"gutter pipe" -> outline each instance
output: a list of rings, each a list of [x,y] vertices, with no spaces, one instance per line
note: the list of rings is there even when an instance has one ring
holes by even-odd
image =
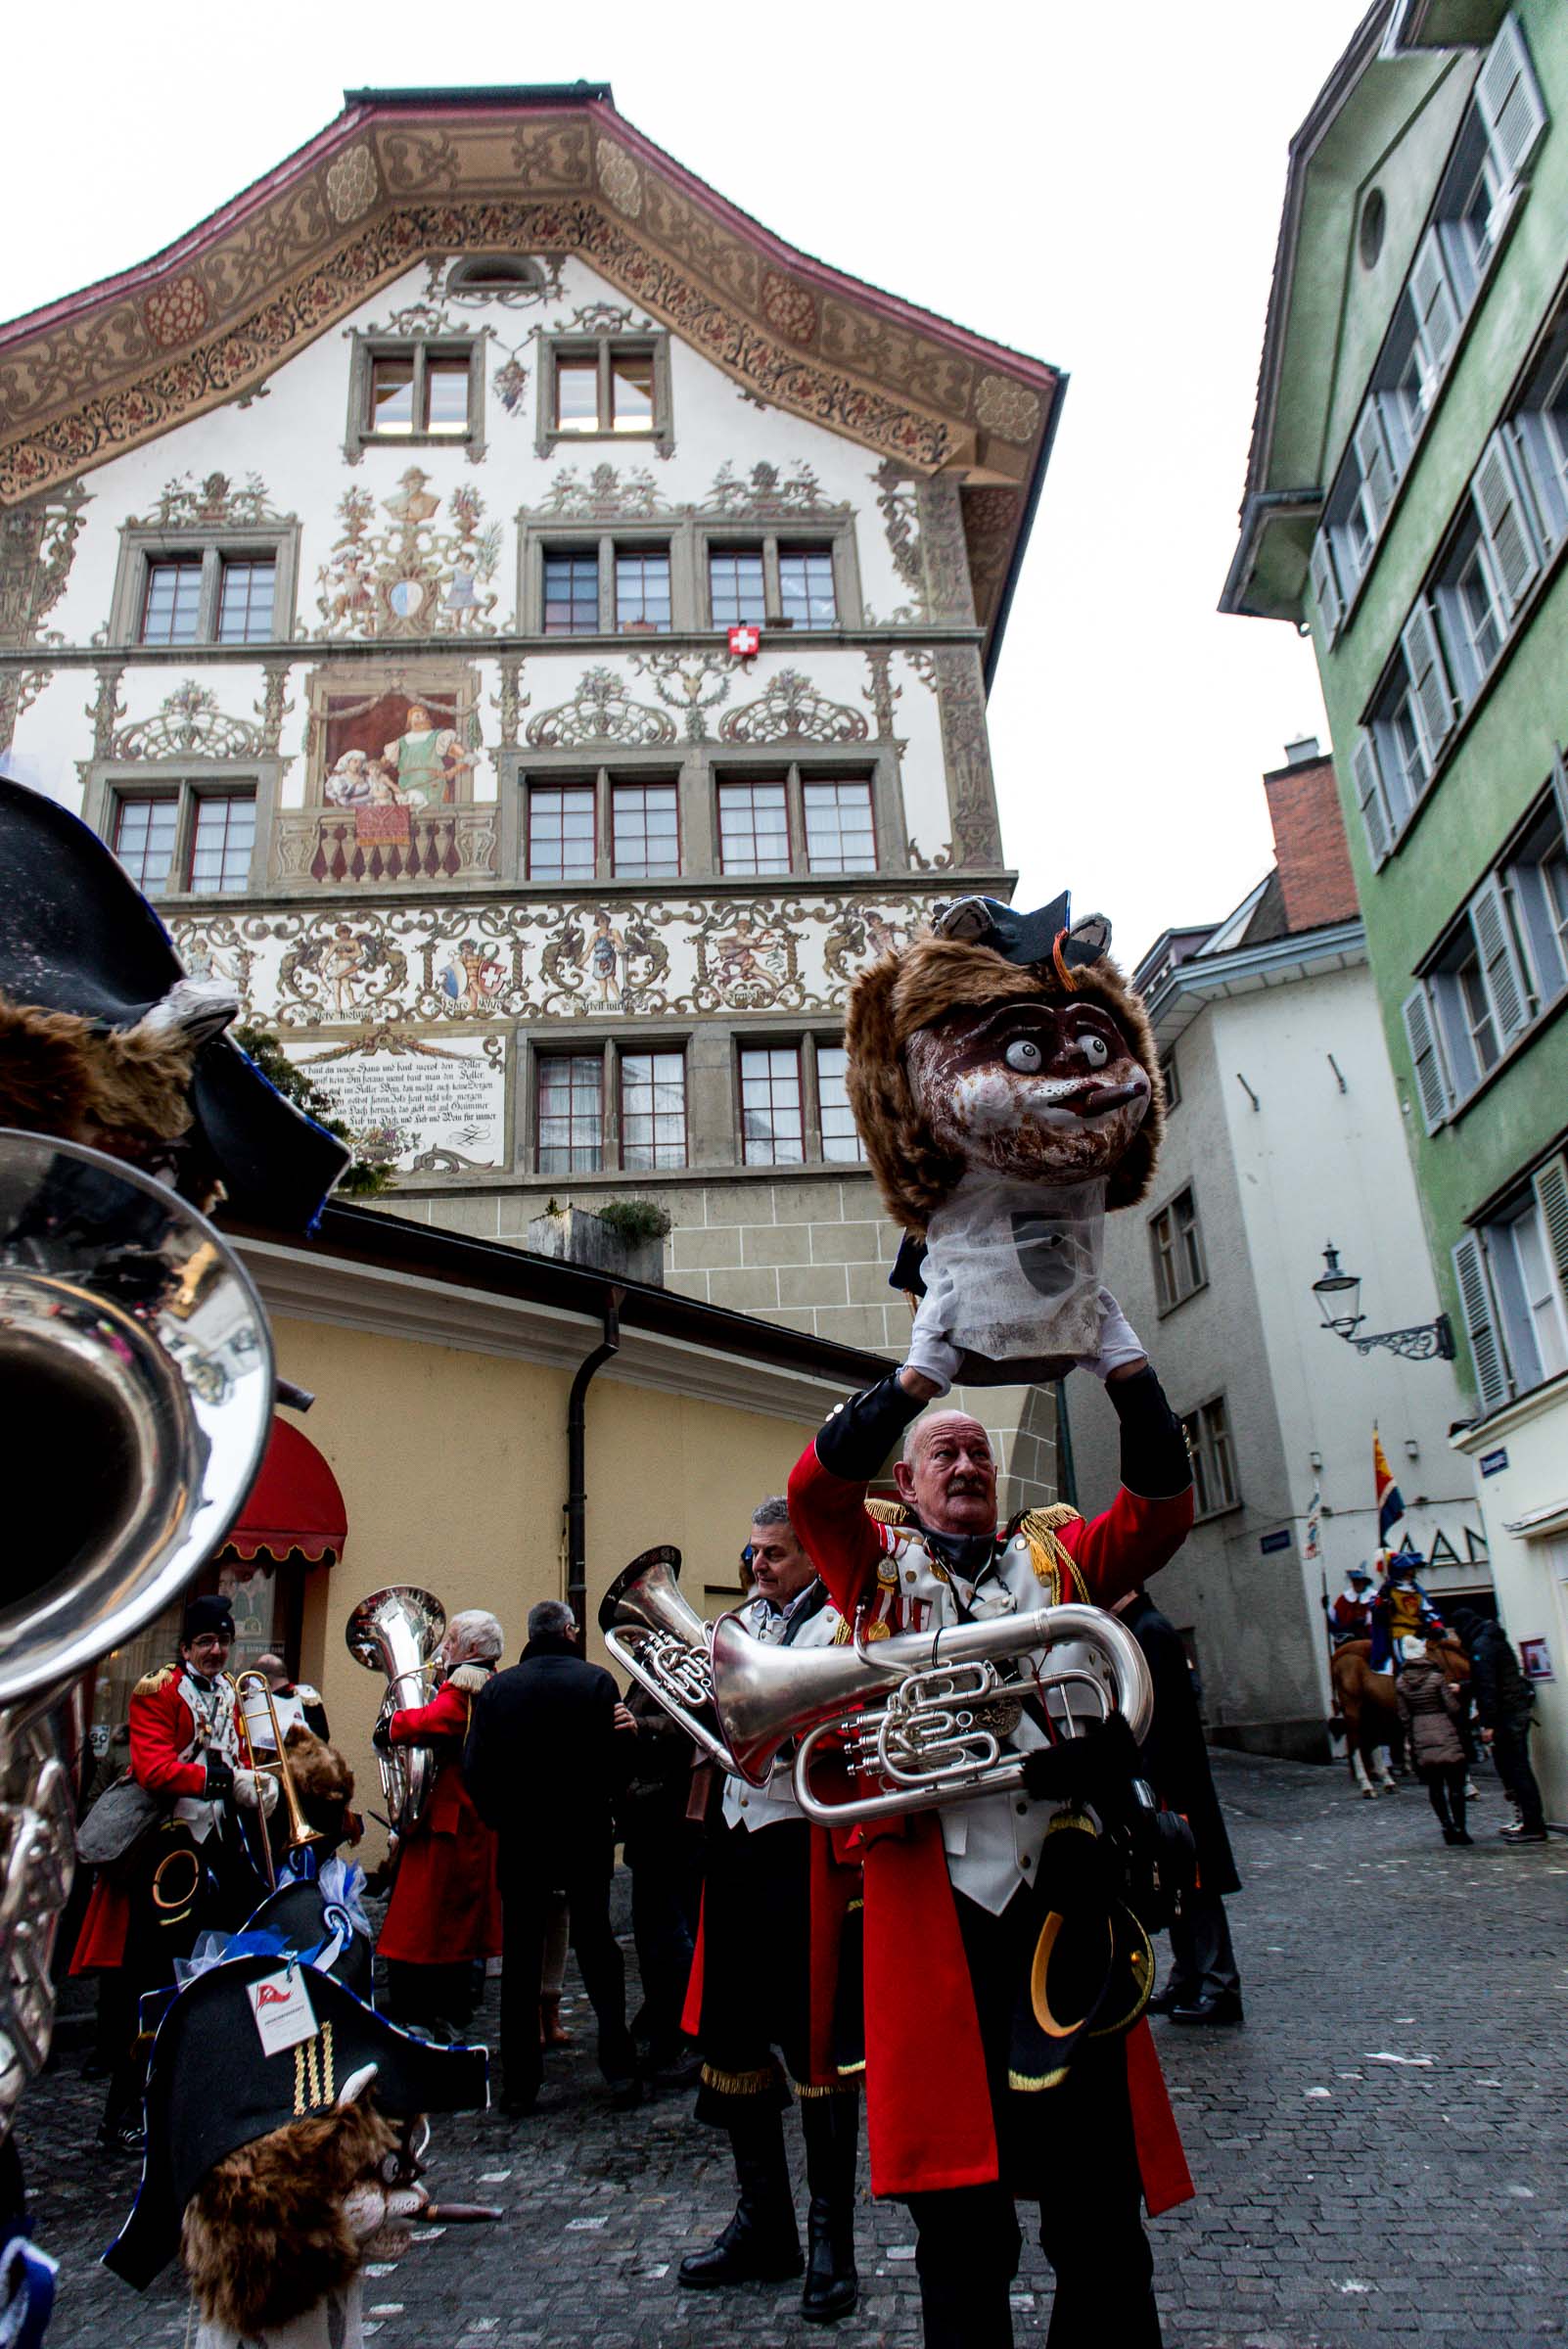
[[[566,1595],[579,1629],[585,1629],[586,1559],[585,1554],[585,1405],[587,1388],[602,1365],[620,1350],[620,1309],[624,1297],[624,1289],[615,1285],[609,1290],[604,1309],[602,1341],[583,1359],[574,1377],[569,1398],[567,1424],[569,1489],[566,1503],[568,1567]]]

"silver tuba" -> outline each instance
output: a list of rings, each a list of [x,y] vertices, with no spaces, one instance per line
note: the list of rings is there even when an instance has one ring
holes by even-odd
[[[723,1615],[713,1630],[712,1668],[715,1713],[739,1773],[756,1784],[765,1783],[775,1757],[790,1738],[801,1739],[794,1763],[794,1793],[806,1817],[822,1825],[840,1825],[1013,1791],[1024,1783],[1021,1760],[1003,1752],[1003,1740],[1017,1726],[1026,1696],[1038,1696],[1066,1734],[1077,1734],[1085,1709],[1098,1719],[1119,1708],[1138,1741],[1146,1734],[1153,1713],[1153,1685],[1138,1642],[1117,1618],[1089,1605],[1068,1604],[868,1642],[856,1635],[853,1645],[805,1650],[774,1648],[755,1639],[737,1614]],[[810,1765],[819,1745],[829,1735],[837,1737],[842,1758],[856,1774],[879,1784],[880,1793],[824,1801],[810,1789]],[[1001,1668],[1009,1659],[1066,1641],[1086,1643],[1105,1663],[1110,1680],[1080,1666],[1011,1680]]]
[[[54,2021],[50,1962],[57,1922],[72,1878],[82,1671],[128,1641],[173,1600],[231,1530],[260,1464],[272,1423],[273,1359],[266,1317],[246,1270],[209,1222],[170,1189],[106,1154],[51,1137],[0,1129],[0,1419],[15,1467],[7,1492],[10,1571],[0,1609],[0,2138],[23,2084],[46,2059]]]
[[[717,1724],[708,1651],[708,1627],[681,1593],[676,1581],[682,1554],[673,1545],[659,1545],[640,1554],[611,1583],[598,1611],[598,1625],[610,1653],[660,1704],[709,1757],[733,1775],[737,1768]]]
[[[356,1605],[346,1626],[345,1640],[352,1656],[369,1670],[384,1675],[388,1684],[378,1721],[387,1721],[393,1712],[428,1702],[433,1690],[435,1658],[446,1628],[445,1612],[434,1594],[416,1587],[394,1586],[374,1592]],[[435,1782],[435,1754],[428,1745],[412,1744],[376,1751],[390,1828],[403,1838],[418,1825]]]

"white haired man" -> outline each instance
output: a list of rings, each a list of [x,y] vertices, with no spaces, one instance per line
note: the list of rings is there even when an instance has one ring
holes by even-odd
[[[500,1954],[502,1943],[496,1838],[476,1808],[464,1780],[463,1755],[476,1696],[488,1685],[503,1650],[503,1630],[494,1615],[477,1608],[453,1616],[437,1659],[440,1681],[430,1704],[396,1711],[375,1731],[378,1745],[430,1745],[437,1759],[436,1779],[420,1824],[399,1848],[396,1879],[378,1948],[388,1962],[389,2009],[398,2021],[465,2030],[472,2021],[478,1987],[476,1964]]]

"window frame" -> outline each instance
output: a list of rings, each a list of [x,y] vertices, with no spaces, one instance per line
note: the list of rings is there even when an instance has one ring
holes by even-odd
[[[752,876],[724,866],[719,808],[721,792],[728,786],[782,782],[785,792],[789,874],[800,879],[827,882],[872,876],[883,869],[881,862],[889,813],[883,795],[883,765],[877,757],[842,757],[825,750],[811,759],[780,758],[776,748],[757,752],[751,761],[737,760],[723,745],[710,766],[710,833],[714,872],[725,880],[781,879],[784,875]],[[835,870],[809,863],[806,806],[807,783],[862,783],[866,790],[872,839],[870,863]]]
[[[517,850],[507,869],[519,871],[528,886],[554,891],[587,891],[601,885],[663,887],[689,879],[686,851],[687,811],[683,804],[687,780],[677,754],[667,747],[642,756],[605,761],[569,754],[519,755],[509,796],[519,833]],[[534,790],[591,790],[594,796],[594,867],[592,875],[564,880],[536,877],[531,870],[531,796]],[[614,795],[618,787],[641,787],[669,786],[675,794],[677,869],[673,875],[645,876],[614,871]]]
[[[1558,1149],[1534,1168],[1511,1194],[1462,1234],[1452,1251],[1456,1285],[1483,1416],[1564,1375],[1568,1360],[1568,1160]],[[1547,1288],[1544,1301],[1551,1310],[1554,1334],[1564,1360],[1548,1370],[1542,1355],[1537,1313],[1524,1287],[1524,1267],[1518,1252],[1517,1226],[1525,1221],[1535,1224]]]
[[[108,642],[137,655],[188,660],[200,649],[221,645],[225,653],[254,652],[292,643],[296,632],[296,603],[300,527],[297,519],[287,517],[274,524],[171,528],[134,524],[122,525],[115,581],[112,596]],[[143,640],[142,629],[152,566],[162,561],[198,561],[203,565],[195,636],[173,642]],[[217,633],[224,565],[267,560],[275,566],[270,637],[222,640]]]
[[[747,525],[741,520],[698,524],[695,571],[700,596],[698,626],[723,631],[736,622],[715,617],[711,561],[715,555],[736,552],[761,555],[763,615],[754,623],[765,630],[811,634],[831,633],[862,624],[853,517],[833,509],[817,519]],[[830,560],[835,605],[835,618],[800,626],[784,614],[781,556],[824,552]]]
[[[688,1032],[667,1036],[655,1026],[651,1033],[598,1035],[589,1042],[554,1036],[530,1043],[523,1159],[532,1178],[550,1180],[584,1177],[656,1179],[683,1177],[693,1165],[692,1109],[692,1040]],[[677,1166],[642,1167],[627,1164],[624,1131],[624,1062],[663,1055],[673,1056],[680,1061],[682,1099],[682,1158]],[[546,1169],[542,1163],[540,1100],[545,1063],[565,1059],[596,1062],[599,1076],[599,1165],[591,1169]]]
[[[115,853],[120,811],[129,805],[173,798],[177,803],[175,844],[169,869],[180,875],[179,884],[149,899],[158,906],[188,903],[225,904],[260,890],[271,808],[271,793],[265,790],[261,773],[250,764],[236,770],[213,762],[123,763],[99,769],[88,788],[89,820]],[[198,892],[191,885],[198,805],[205,801],[249,798],[255,807],[255,824],[246,880],[233,891]]]
[[[616,621],[615,559],[618,548],[631,554],[653,545],[669,549],[670,618],[669,636],[725,634],[732,623],[714,619],[710,550],[764,548],[764,634],[835,639],[864,626],[853,509],[836,505],[814,515],[748,522],[744,515],[702,517],[688,511],[661,510],[643,516],[562,516],[530,506],[518,509],[518,606],[522,635],[544,637],[544,564],[547,556],[594,553],[598,563],[599,635],[624,642]],[[793,630],[782,615],[776,550],[795,547],[831,552],[837,619],[812,629]]]
[[[652,446],[662,458],[672,454],[674,443],[670,337],[666,329],[627,327],[596,333],[540,334],[537,340],[535,450],[541,459],[578,444],[600,448],[609,443],[635,451]],[[613,419],[612,369],[616,356],[649,356],[653,362],[654,415],[647,430],[616,431]],[[582,362],[592,359],[597,370],[598,423],[595,432],[563,430],[557,424],[557,373],[562,360]]]
[[[778,1032],[743,1025],[735,1029],[730,1039],[730,1065],[733,1093],[733,1137],[738,1168],[755,1168],[767,1174],[867,1167],[862,1153],[852,1158],[826,1156],[822,1124],[821,1076],[817,1055],[824,1049],[843,1050],[843,1031],[789,1027]],[[799,1159],[756,1159],[748,1154],[743,1090],[743,1054],[760,1050],[795,1052],[800,1087],[803,1156]]]
[[[351,330],[348,401],[344,452],[348,464],[359,464],[367,451],[390,449],[462,449],[470,462],[480,462],[485,451],[485,336],[461,333],[404,336]],[[383,358],[413,361],[412,405],[416,428],[408,433],[376,433],[370,424],[370,392],[374,364]],[[434,432],[417,429],[420,416],[428,417],[427,371],[431,360],[462,359],[468,368],[467,422],[462,432]]]
[[[1164,1319],[1210,1285],[1194,1183],[1188,1179],[1147,1218],[1158,1317]],[[1183,1205],[1188,1210],[1186,1222],[1180,1221]]]
[[[1178,1414],[1187,1441],[1194,1480],[1194,1523],[1206,1522],[1245,1506],[1237,1465],[1235,1441],[1224,1391],[1220,1391]],[[1228,1497],[1207,1506],[1199,1506],[1213,1462],[1224,1471],[1221,1483]],[[1219,1413],[1219,1445],[1214,1444],[1213,1416]]]

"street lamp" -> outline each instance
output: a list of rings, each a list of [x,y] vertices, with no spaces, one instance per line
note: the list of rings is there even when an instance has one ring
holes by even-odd
[[[1363,1356],[1380,1347],[1409,1360],[1453,1360],[1456,1355],[1449,1316],[1442,1313],[1431,1323],[1381,1333],[1359,1335],[1365,1316],[1357,1311],[1361,1278],[1341,1268],[1338,1252],[1330,1242],[1324,1249],[1325,1271],[1311,1286],[1318,1303],[1324,1328],[1343,1339]]]

